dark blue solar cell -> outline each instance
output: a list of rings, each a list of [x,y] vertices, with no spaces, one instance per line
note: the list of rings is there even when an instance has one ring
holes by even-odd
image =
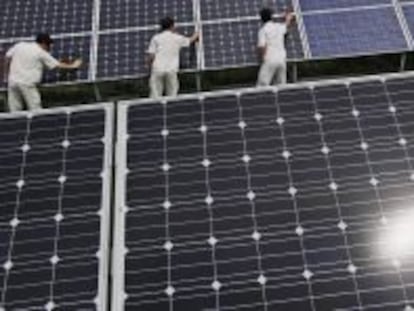
[[[200,0],[201,16],[202,20],[215,20],[219,19],[258,16],[260,9],[265,6],[273,8],[275,11],[275,13],[282,13],[289,9],[292,7],[291,0],[272,0],[268,1],[256,0],[229,0],[225,1],[215,0]]]
[[[100,35],[99,44],[97,74],[98,79],[104,79],[134,77],[142,77],[150,74],[150,70],[147,64],[147,50],[152,36],[156,34],[158,30],[154,28],[150,29],[132,30],[117,33],[105,34]],[[196,68],[196,52],[194,46],[182,49],[180,65],[182,70]],[[182,34],[189,36],[194,31],[194,27],[177,27],[178,31]]]
[[[355,55],[363,55],[403,51],[408,49],[407,43],[404,36],[395,12],[394,8],[379,8],[373,9],[306,15],[303,17],[312,56],[314,58],[350,56]]]
[[[127,0],[103,0],[101,3],[101,29],[107,29],[137,27],[158,25],[161,18],[168,16],[173,17],[177,23],[192,22],[194,17],[193,14],[193,0]]]
[[[31,37],[40,32],[48,32],[52,34],[72,33],[92,30],[93,4],[94,0],[51,0],[38,0],[34,1],[10,0],[4,0],[0,2],[0,12],[2,12],[2,18],[0,21],[0,39],[9,38]]]
[[[392,5],[392,0],[299,0],[300,7],[302,12],[316,10],[323,10],[332,9],[332,10],[344,8],[351,8],[369,6],[375,6],[389,4],[387,5]]]

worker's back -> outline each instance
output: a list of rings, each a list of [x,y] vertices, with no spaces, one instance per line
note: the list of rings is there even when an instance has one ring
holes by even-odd
[[[186,47],[190,45],[190,40],[182,35],[176,33],[169,30],[166,30],[154,36],[150,43],[149,52],[155,56],[152,68],[154,71],[171,72],[177,72],[179,68],[179,57],[181,48]]]
[[[270,21],[264,24],[259,33],[259,40],[263,41],[265,47],[266,45],[266,53],[264,57],[264,62],[285,61],[286,57],[285,41],[285,37],[287,30],[287,28],[285,24]]]
[[[32,42],[22,42],[17,44],[9,50],[9,52],[11,59],[9,78],[10,82],[32,85],[39,83],[41,81],[43,69],[43,64],[44,54],[48,54],[36,43]]]

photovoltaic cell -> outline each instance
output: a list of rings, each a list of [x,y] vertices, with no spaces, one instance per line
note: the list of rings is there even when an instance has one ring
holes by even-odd
[[[0,218],[0,294],[0,310],[106,310],[106,294],[107,236],[109,220],[109,195],[111,146],[111,106],[96,106],[88,108],[74,108],[40,112],[30,116],[26,114],[12,114],[0,116],[0,197],[1,201]]]
[[[97,77],[101,78],[138,77],[149,75],[150,71],[147,63],[147,52],[152,36],[157,33],[158,29],[143,29],[141,30],[101,34],[99,38],[98,60]],[[195,69],[197,60],[195,48],[193,45],[192,47],[183,49],[180,61],[181,69]],[[194,31],[194,27],[179,27],[176,27],[181,34],[189,36]]]
[[[123,211],[119,215],[117,232],[125,232],[115,249],[117,296],[116,310],[226,310],[371,310],[411,310],[413,302],[412,250],[405,250],[404,254],[389,251],[394,242],[387,237],[399,225],[398,219],[412,216],[413,140],[413,78],[386,79],[370,78],[352,82],[338,81],[271,91],[247,90],[179,98],[166,104],[145,102],[124,104],[120,111],[119,156],[127,161],[118,173],[121,183],[119,204]],[[121,252],[125,245],[127,253]]]
[[[2,18],[0,22],[0,39],[26,37],[31,37],[40,32],[48,32],[52,34],[57,34],[81,32],[92,30],[93,0],[38,0],[34,1],[16,0],[3,0],[0,4],[0,12],[2,12]]]
[[[386,7],[373,9],[326,13],[309,15],[304,15],[303,19],[311,51],[312,57],[333,57],[359,55],[364,54],[382,53],[403,51],[408,49],[407,43],[405,39],[394,9]]]
[[[267,1],[257,0],[230,0],[226,1],[214,0],[200,0],[200,6],[201,16],[202,20],[214,20],[230,18],[230,19],[234,18],[258,16],[260,9],[264,7],[269,7],[274,9],[276,13],[283,13],[287,10],[292,8],[291,0],[271,0]]]
[[[317,10],[327,10],[346,9],[360,7],[375,6],[388,5],[392,5],[392,1],[388,0],[299,0],[300,7],[303,12]]]
[[[100,29],[117,29],[158,25],[160,19],[166,16],[170,16],[174,18],[177,23],[193,22],[193,0],[159,0],[155,1],[151,0],[103,0],[101,3],[101,16]]]
[[[261,24],[258,20],[248,20],[242,21],[210,23],[203,24],[203,39],[205,63],[205,68],[219,68],[243,66],[250,65],[254,65],[258,64],[257,47],[258,34]],[[297,27],[293,25],[286,39],[286,46],[288,53],[288,59],[303,59],[303,52],[299,34]]]

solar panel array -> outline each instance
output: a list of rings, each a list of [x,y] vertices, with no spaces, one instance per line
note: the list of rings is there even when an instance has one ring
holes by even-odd
[[[189,36],[196,27],[202,31],[201,43],[182,54],[183,70],[205,70],[256,65],[258,64],[256,53],[257,35],[260,24],[257,14],[258,9],[263,6],[276,7],[279,16],[287,9],[292,9],[296,14],[297,20],[286,39],[289,60],[294,61],[386,53],[397,53],[413,49],[414,17],[414,2],[407,0],[373,0],[353,1],[337,0],[333,1],[323,0],[231,0],[227,1],[213,0],[77,0],[53,0],[25,1],[5,0],[0,3],[0,9],[4,17],[0,23],[0,51],[3,56],[9,46],[19,40],[28,39],[40,31],[49,31],[59,39],[53,50],[54,55],[65,58],[75,55],[83,58],[86,64],[80,71],[67,74],[51,74],[45,80],[49,82],[64,81],[92,81],[147,76],[149,71],[145,62],[146,52],[151,36],[158,31],[158,22],[161,17],[171,15],[176,19],[179,31]]]
[[[414,310],[414,273],[412,243],[404,245],[409,249],[398,249],[399,239],[389,240],[386,236],[398,226],[398,218],[412,219],[414,134],[414,76],[402,76],[376,77],[298,85],[278,89],[240,90],[181,97],[167,102],[145,101],[121,103],[118,116],[118,185],[115,257],[114,266],[115,285],[113,310],[241,310],[319,311],[324,310]]]
[[[110,194],[112,150],[112,104],[87,107],[46,110],[33,114],[22,113],[0,115],[0,300],[0,311],[25,310],[107,310],[107,285],[109,245]]]

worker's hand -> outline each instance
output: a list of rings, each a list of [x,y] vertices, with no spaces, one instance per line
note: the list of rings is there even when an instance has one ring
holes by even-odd
[[[199,40],[200,36],[200,32],[199,31],[195,31],[197,32],[194,32],[192,36],[190,38],[191,43],[197,42]]]
[[[83,62],[82,59],[77,59],[73,61],[72,64],[73,68],[76,69],[80,68]]]
[[[289,9],[284,13],[284,17],[286,25],[289,26],[292,24],[295,19],[295,15],[293,11],[291,10],[293,9]]]

